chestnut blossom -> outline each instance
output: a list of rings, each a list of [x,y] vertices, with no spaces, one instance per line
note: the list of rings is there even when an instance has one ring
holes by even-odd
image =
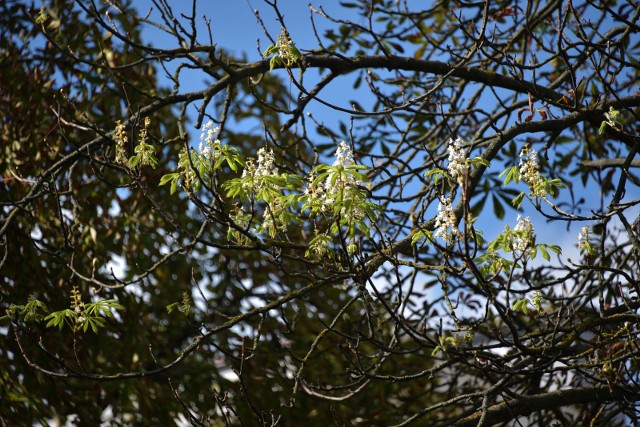
[[[116,163],[124,164],[127,162],[127,158],[126,145],[128,141],[128,136],[127,138],[125,127],[120,120],[116,121],[115,135],[116,143],[117,143],[116,150]]]
[[[243,187],[247,190],[257,191],[261,185],[260,182],[256,182],[256,178],[270,176],[274,176],[278,174],[278,170],[276,166],[274,166],[275,160],[273,151],[262,148],[257,151],[258,156],[257,161],[252,158],[247,159],[242,175],[242,178],[250,177],[253,178],[250,182],[244,183]]]
[[[341,165],[343,166],[354,165],[353,154],[351,148],[347,145],[345,141],[341,141],[337,150],[335,154],[336,159],[333,164],[333,166]]]
[[[450,139],[448,146],[448,153],[449,151],[448,159],[449,163],[447,167],[447,171],[451,177],[455,179],[460,186],[463,187],[469,171],[469,166],[466,161],[466,156],[462,146],[462,142],[459,138],[455,140]]]
[[[219,139],[214,139],[215,134],[218,132],[219,128],[214,128],[212,123],[214,122],[210,121],[203,126],[200,138],[199,151],[202,156],[206,159],[212,162],[216,161],[220,155],[219,149],[221,144]]]
[[[293,44],[288,34],[284,28],[282,28],[282,32],[278,36],[277,44],[278,48],[278,54],[284,61],[288,63],[291,59],[290,48]]]
[[[310,203],[315,206],[319,206],[321,212],[326,212],[327,210],[326,195],[324,189],[324,185],[318,185],[314,182],[316,177],[312,171],[308,178],[308,184],[304,191],[305,196],[308,196]]]
[[[272,150],[267,150],[264,148],[260,148],[257,153],[258,157],[257,167],[255,171],[256,176],[272,176],[278,174],[278,169],[274,166],[275,160],[274,154]]]
[[[443,238],[447,243],[451,243],[455,241],[455,238],[460,236],[460,232],[457,226],[457,219],[452,207],[450,198],[445,198],[441,197],[438,209],[438,213],[435,220],[434,234],[432,235],[436,238]]]
[[[539,165],[537,159],[537,153],[535,150],[528,148],[524,148],[520,154],[520,162],[519,166],[520,170],[519,179],[523,181],[528,185],[532,195],[537,198],[544,198],[547,194],[544,183],[539,171]]]
[[[586,253],[590,255],[592,254],[594,249],[591,244],[591,233],[589,225],[582,227],[578,235],[578,246],[581,254]]]
[[[353,157],[353,152],[346,142],[342,141],[335,152],[335,160],[332,167],[328,169],[328,176],[321,182],[317,182],[314,176],[314,172],[309,176],[307,187],[304,192],[312,209],[327,214],[336,214],[340,216],[340,220],[350,224],[355,220],[361,220],[366,217],[366,213],[362,205],[366,198],[361,187],[364,182],[352,171],[356,164]],[[335,211],[339,207],[339,211]]]
[[[535,235],[533,225],[529,217],[522,219],[520,215],[518,215],[517,224],[513,230],[512,242],[512,246],[515,251],[518,251],[523,253],[531,248],[535,243]]]

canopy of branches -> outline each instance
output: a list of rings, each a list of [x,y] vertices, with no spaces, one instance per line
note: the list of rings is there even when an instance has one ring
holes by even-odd
[[[171,425],[276,425],[583,426],[623,426],[640,424],[640,301],[639,133],[640,3],[632,1],[465,1],[359,0],[311,3],[303,16],[294,2],[255,0],[253,16],[236,24],[259,32],[258,46],[243,46],[244,54],[219,42],[215,10],[208,2],[159,0],[47,0],[40,3],[12,0],[0,2],[0,424],[5,425]]]

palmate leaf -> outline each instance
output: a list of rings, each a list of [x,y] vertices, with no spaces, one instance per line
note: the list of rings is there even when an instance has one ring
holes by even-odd
[[[522,311],[526,316],[528,313],[528,306],[529,302],[527,298],[522,298],[514,303],[513,306],[513,310],[516,311]]]
[[[104,316],[113,318],[114,316],[112,310],[124,310],[124,307],[120,304],[114,299],[104,299],[98,301],[94,303],[89,303],[85,305],[85,313],[90,316]]]
[[[512,166],[499,174],[499,177],[505,177],[504,180],[504,185],[506,185],[510,182],[513,181],[516,183],[520,182],[519,181],[519,170],[518,166]]]
[[[82,321],[82,328],[83,332],[87,331],[90,326],[92,332],[97,333],[99,328],[103,328],[106,324],[106,320],[101,317],[85,317]]]
[[[74,310],[67,309],[59,311],[53,312],[43,319],[46,321],[48,320],[46,327],[57,327],[60,331],[64,327],[65,323],[71,325],[75,324],[78,314]]]

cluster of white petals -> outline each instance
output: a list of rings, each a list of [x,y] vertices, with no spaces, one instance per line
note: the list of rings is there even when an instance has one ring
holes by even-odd
[[[582,227],[579,232],[578,237],[579,244],[582,243],[587,242],[589,239],[590,230],[588,225],[583,227]]]
[[[352,165],[355,163],[353,159],[353,153],[350,147],[346,143],[345,141],[341,141],[337,150],[335,154],[336,159],[333,164],[333,166],[341,165],[344,166]]]
[[[520,215],[518,215],[517,224],[513,230],[514,231],[513,235],[512,242],[513,249],[523,253],[532,247],[535,243],[535,238],[536,238],[533,225],[529,217],[522,219]]]
[[[126,146],[128,139],[124,125],[119,119],[116,123],[115,134],[115,138],[117,143],[116,150],[116,163],[125,164],[127,161],[127,155]]]
[[[326,213],[339,213],[342,220],[349,222],[352,220],[360,220],[367,216],[361,204],[363,200],[361,187],[363,183],[357,176],[344,169],[339,166],[346,168],[355,165],[353,153],[350,147],[343,140],[339,145],[335,153],[335,160],[333,163],[333,169],[321,183],[316,183],[313,173],[309,178],[309,184],[304,191],[306,196],[308,196],[310,204],[321,212]],[[339,211],[335,212],[336,204],[342,205]],[[355,203],[346,203],[351,200]],[[349,210],[345,207],[350,206]]]
[[[450,139],[448,146],[448,162],[447,171],[451,177],[455,179],[460,186],[463,187],[469,171],[469,166],[466,161],[466,156],[462,146],[462,142],[459,138],[455,140]]]
[[[528,148],[524,148],[520,154],[520,162],[519,167],[520,171],[519,175],[519,179],[527,183],[533,196],[539,198],[544,198],[547,194],[544,183],[539,171],[539,166],[537,158],[537,153],[535,150]]]
[[[591,245],[590,240],[591,239],[590,235],[591,233],[589,225],[582,227],[578,235],[578,248],[582,251],[588,252],[589,253],[591,249]]]
[[[242,178],[250,177],[255,178],[270,176],[274,176],[278,174],[278,170],[275,164],[275,157],[273,151],[269,149],[262,148],[257,151],[257,161],[252,158],[247,159],[243,172]],[[256,190],[260,183],[253,181],[242,185],[248,190]]]
[[[325,238],[317,238],[312,241],[309,248],[309,253],[315,257],[320,259],[324,257],[329,251],[329,239]],[[325,237],[323,235],[319,237]]]
[[[219,129],[213,127],[213,123],[214,122],[210,121],[204,125],[200,137],[199,152],[208,160],[213,162],[217,160],[220,155],[219,148],[221,143],[219,139],[214,139],[215,135]]]
[[[343,198],[346,194],[344,193],[351,188],[355,188],[362,183],[352,174],[339,174],[333,183],[333,175],[331,175],[325,180],[324,187],[322,190],[324,197],[324,203],[327,205],[332,205],[338,193],[341,193]],[[333,164],[333,166],[349,166],[355,164],[353,157],[353,153],[350,147],[342,140],[335,154],[336,159]]]
[[[325,208],[333,205],[338,195],[345,201],[351,198],[351,190],[355,190],[363,183],[355,176],[348,173],[338,174],[337,179],[332,184],[332,176],[327,177],[324,184],[323,192]],[[336,159],[332,166],[350,166],[355,164],[353,157],[353,153],[350,147],[342,140],[335,154]],[[339,214],[344,218],[362,219],[365,215],[364,211],[358,207],[358,204],[354,204],[348,212],[343,206]]]
[[[275,164],[275,157],[273,151],[269,149],[262,148],[257,151],[258,158],[257,165],[255,172],[255,176],[272,176],[278,174],[278,170]]]
[[[304,193],[309,199],[312,203],[320,205],[321,211],[326,212],[327,208],[326,197],[323,184],[317,186],[314,182],[315,177],[312,171],[308,179],[308,186],[304,189]]]
[[[438,209],[438,213],[435,220],[434,234],[432,235],[436,238],[443,238],[447,243],[451,243],[455,241],[455,238],[460,236],[460,232],[457,226],[457,219],[452,207],[452,202],[450,198],[445,198],[441,197]]]

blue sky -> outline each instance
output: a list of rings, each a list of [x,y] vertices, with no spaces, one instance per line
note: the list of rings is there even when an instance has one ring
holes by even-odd
[[[197,2],[197,10],[198,38],[201,43],[208,43],[209,37],[203,16],[210,20],[211,35],[218,49],[222,48],[236,58],[246,58],[250,61],[261,60],[261,54],[271,43],[252,11],[257,10],[262,21],[272,37],[276,38],[280,31],[280,25],[273,10],[261,0],[202,0]],[[318,47],[310,20],[310,10],[307,2],[300,0],[279,0],[278,5],[292,38],[299,50],[309,50]],[[323,91],[323,96],[331,100],[343,98],[345,94],[354,91],[351,87],[355,76],[346,76],[335,81]],[[171,48],[179,47],[176,40],[165,33],[147,25],[142,37],[156,47]],[[197,70],[191,78],[183,78],[180,92],[187,92],[201,90],[205,87],[206,76]],[[309,104],[309,109],[320,121],[336,119],[336,112],[316,102]],[[191,14],[190,6],[192,2],[169,0],[176,16],[180,13]],[[321,7],[328,12],[339,10],[336,1],[314,1],[314,7]],[[150,0],[134,0],[134,5],[143,16],[153,6]],[[327,26],[327,21],[316,16],[316,27],[320,35]],[[317,76],[316,70],[308,70],[304,75],[309,85],[311,78]],[[158,12],[152,12],[150,19],[158,19]],[[342,8],[341,16],[348,17]],[[349,108],[348,99],[343,106]],[[284,71],[274,71],[284,76]],[[367,91],[358,96],[368,96]],[[343,120],[347,115],[343,113]]]

